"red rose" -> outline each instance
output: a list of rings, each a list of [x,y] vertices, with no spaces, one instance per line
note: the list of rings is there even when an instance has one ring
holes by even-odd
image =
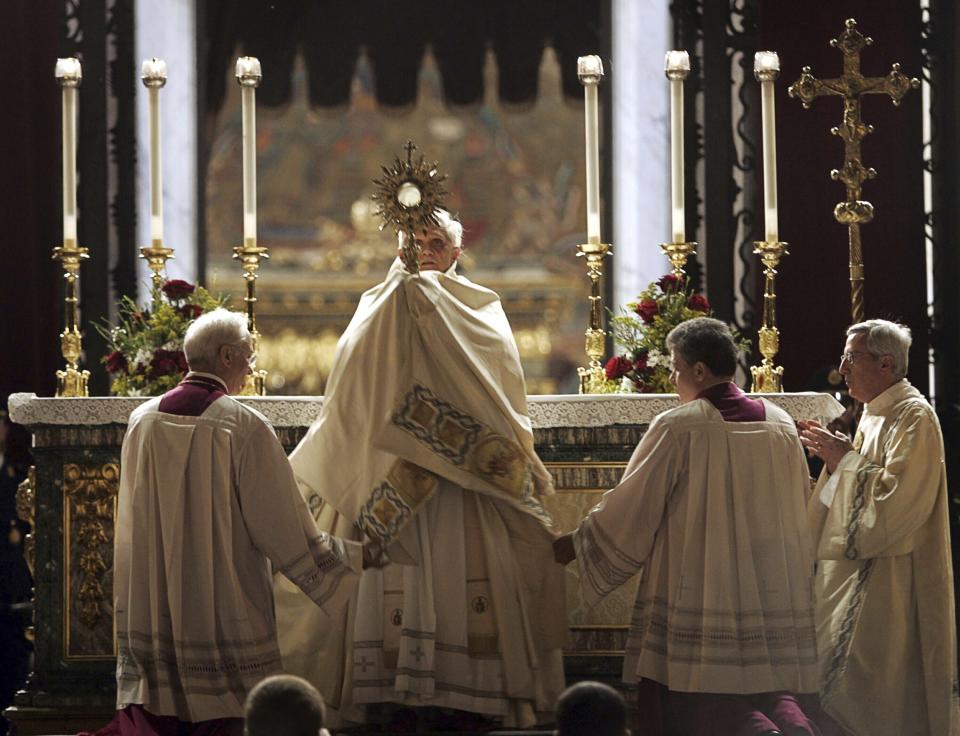
[[[185,319],[190,320],[196,319],[198,317],[204,312],[203,307],[195,304],[184,304],[178,308],[180,313]]]
[[[192,294],[195,290],[195,286],[183,280],[173,279],[165,282],[161,288],[163,292],[169,299],[174,301],[182,299]]]
[[[708,300],[703,295],[695,294],[689,297],[687,305],[691,310],[705,313],[710,311],[710,306]]]
[[[150,373],[151,377],[158,377],[176,373],[180,371],[177,356],[180,351],[171,351],[160,349],[154,351],[150,366]]]
[[[677,292],[682,288],[683,282],[682,278],[672,273],[665,275],[658,280],[657,284],[663,292],[668,294]]]
[[[616,380],[627,374],[633,367],[632,362],[627,358],[623,356],[614,356],[608,360],[605,366],[605,373],[608,380]]]
[[[107,372],[112,374],[124,371],[127,366],[127,358],[119,351],[114,351],[108,355],[105,359],[106,368]]]
[[[181,350],[175,352],[175,358],[179,371],[185,373],[189,370],[189,367],[186,360],[185,353]]]
[[[644,323],[649,324],[653,321],[654,317],[659,313],[659,308],[656,301],[652,299],[644,299],[636,305],[636,313],[640,316]]]

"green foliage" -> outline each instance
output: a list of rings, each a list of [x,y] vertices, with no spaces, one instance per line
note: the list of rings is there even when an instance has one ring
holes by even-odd
[[[107,322],[97,325],[97,329],[107,341],[112,351],[103,360],[111,379],[111,393],[118,396],[157,396],[176,386],[186,373],[187,365],[183,350],[183,338],[189,324],[201,314],[224,305],[225,298],[213,296],[204,289],[180,280],[170,280],[156,293],[149,308],[142,309],[131,299],[125,296],[119,301],[117,324],[112,326]]]
[[[685,282],[670,273],[650,285],[633,301],[620,308],[620,314],[610,314],[610,326],[615,340],[624,350],[622,355],[611,357],[605,368],[608,384],[614,389],[622,392],[673,393],[675,389],[670,380],[670,356],[666,346],[666,337],[673,328],[685,321],[698,317],[713,316],[706,298],[687,289]],[[734,338],[741,350],[748,350],[750,343],[734,331]]]

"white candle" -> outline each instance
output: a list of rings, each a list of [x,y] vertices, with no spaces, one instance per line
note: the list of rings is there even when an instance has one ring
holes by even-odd
[[[672,243],[685,243],[684,186],[683,126],[683,81],[689,74],[690,67],[689,54],[685,51],[673,50],[667,52],[665,59],[665,72],[670,82],[671,160],[671,181]]]
[[[63,190],[63,247],[67,249],[77,248],[76,129],[77,105],[77,89],[82,79],[82,69],[79,60],[71,57],[58,59],[55,68],[55,76],[62,87],[62,168]]]
[[[150,210],[151,238],[155,246],[163,243],[163,204],[160,123],[160,101],[159,96],[160,88],[165,85],[167,78],[167,69],[165,61],[155,58],[142,61],[142,80],[148,91],[150,195]]]
[[[755,56],[754,75],[761,83],[762,123],[763,133],[763,167],[764,189],[765,237],[766,242],[778,242],[778,234],[776,156],[774,80],[779,76],[779,59],[776,52],[768,51],[758,51]]]
[[[592,55],[578,58],[578,76],[585,89],[585,128],[587,227],[587,243],[596,244],[601,243],[599,203],[599,143],[598,120],[598,84],[603,75],[602,61],[599,56]]]
[[[244,243],[255,246],[257,237],[256,190],[256,150],[255,89],[261,79],[261,68],[259,60],[254,57],[239,57],[236,63],[236,76],[241,87],[242,117],[243,195],[243,215]]]

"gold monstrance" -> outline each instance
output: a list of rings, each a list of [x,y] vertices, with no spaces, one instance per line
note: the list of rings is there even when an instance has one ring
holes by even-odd
[[[446,176],[440,173],[437,162],[428,165],[421,154],[417,163],[413,162],[412,155],[416,147],[409,139],[404,147],[406,154],[406,162],[396,157],[391,168],[381,167],[383,178],[372,180],[378,189],[371,197],[378,205],[377,215],[381,217],[380,229],[392,228],[398,235],[401,231],[405,235],[400,255],[402,262],[410,273],[419,273],[419,247],[416,242],[416,233],[440,224],[435,211],[444,207],[444,199],[447,193],[443,186]]]
[[[872,203],[860,199],[862,185],[865,180],[875,178],[877,172],[872,168],[864,168],[861,158],[861,140],[874,130],[873,126],[862,123],[860,112],[860,96],[866,94],[887,94],[897,107],[911,88],[918,88],[920,83],[916,78],[907,78],[900,70],[900,65],[895,62],[886,77],[864,77],[860,71],[860,51],[874,40],[861,34],[854,19],[848,19],[840,36],[830,41],[831,46],[840,50],[843,55],[843,74],[836,79],[818,80],[812,75],[810,67],[803,67],[801,77],[787,89],[790,96],[799,98],[805,108],[809,108],[814,99],[820,96],[834,95],[841,96],[844,102],[842,124],[831,129],[831,133],[840,137],[844,143],[844,163],[842,168],[830,171],[831,179],[843,181],[847,190],[846,200],[837,204],[834,209],[835,220],[848,227],[849,241],[852,320],[856,323],[864,320],[864,271],[859,227],[873,220]]]

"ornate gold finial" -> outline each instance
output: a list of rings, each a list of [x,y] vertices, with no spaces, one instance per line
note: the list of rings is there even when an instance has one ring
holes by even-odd
[[[830,171],[831,179],[843,181],[847,190],[846,200],[837,204],[834,209],[835,220],[848,227],[850,256],[851,308],[853,322],[861,322],[864,317],[864,269],[859,225],[869,223],[873,217],[872,203],[860,199],[863,181],[876,177],[877,172],[872,168],[863,167],[861,155],[861,140],[874,130],[872,125],[864,124],[861,118],[861,96],[867,94],[887,94],[897,107],[909,91],[920,86],[919,79],[906,77],[895,62],[886,77],[864,77],[860,70],[860,51],[874,40],[861,34],[854,19],[848,19],[840,36],[830,41],[831,47],[836,48],[843,54],[843,73],[840,77],[821,81],[814,77],[809,66],[803,67],[800,78],[788,88],[789,95],[800,99],[805,109],[818,97],[831,95],[843,97],[843,114],[841,126],[831,128],[831,134],[839,136],[844,141],[844,162],[842,168]]]
[[[448,193],[443,186],[446,176],[439,172],[438,163],[427,164],[421,154],[416,164],[411,157],[416,147],[409,139],[404,146],[406,162],[396,157],[391,168],[381,167],[383,178],[372,180],[378,189],[371,197],[378,205],[377,215],[382,219],[381,230],[390,227],[397,233],[404,232],[405,236],[400,258],[409,272],[419,273],[419,247],[415,241],[416,234],[429,226],[439,226],[436,210],[444,207],[444,199]]]

